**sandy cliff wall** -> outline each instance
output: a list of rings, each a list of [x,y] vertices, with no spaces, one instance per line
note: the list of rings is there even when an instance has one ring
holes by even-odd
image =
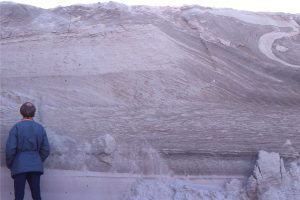
[[[261,149],[280,153],[284,159],[293,160],[299,157],[300,140],[299,136],[300,124],[299,110],[300,100],[300,55],[299,16],[286,14],[255,13],[227,10],[218,10],[193,6],[180,8],[135,6],[130,7],[116,3],[98,4],[87,6],[72,6],[46,10],[29,6],[1,2],[1,66],[1,158],[3,162],[4,143],[10,127],[19,119],[18,108],[23,101],[32,101],[39,107],[36,120],[44,124],[48,132],[53,152],[46,164],[47,168],[82,170],[105,172],[118,172],[152,174],[223,175],[250,175],[255,163],[257,152]]]

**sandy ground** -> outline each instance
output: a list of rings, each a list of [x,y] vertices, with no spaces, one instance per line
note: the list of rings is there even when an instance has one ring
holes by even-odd
[[[123,173],[106,173],[85,171],[63,170],[46,169],[44,174],[41,178],[41,187],[43,200],[81,200],[85,199],[92,200],[122,200],[128,197],[132,184],[141,179],[148,180],[159,178],[175,178],[181,180],[186,180],[204,187],[213,188],[221,188],[230,178],[243,179],[246,177],[210,176],[177,176],[173,177],[165,176],[146,176]],[[1,166],[1,200],[8,200],[13,199],[13,180],[11,179],[9,170]],[[30,191],[28,186],[26,183],[25,200],[30,200]]]
[[[93,200],[105,199],[110,200],[117,200],[121,199],[124,194],[130,190],[130,186],[138,177],[131,177],[124,175],[107,175],[103,173],[78,172],[76,171],[52,170],[46,170],[44,175],[42,176],[41,181],[42,198],[45,200],[80,200],[84,199]],[[13,181],[10,177],[9,172],[6,168],[1,168],[1,199],[6,200],[13,199]],[[31,199],[28,185],[26,185],[25,200]]]

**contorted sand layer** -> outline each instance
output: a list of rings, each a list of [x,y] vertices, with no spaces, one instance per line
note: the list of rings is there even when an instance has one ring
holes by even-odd
[[[261,149],[277,152],[289,163],[299,158],[300,144],[299,132],[300,128],[299,107],[300,103],[299,16],[279,13],[254,13],[223,9],[213,9],[196,6],[187,6],[178,8],[164,7],[130,6],[111,2],[109,3],[63,7],[47,10],[19,4],[1,3],[1,39],[0,43],[1,59],[1,158],[4,162],[4,144],[10,127],[19,119],[18,108],[23,101],[31,101],[37,105],[38,109],[36,120],[42,122],[47,129],[53,152],[46,164],[47,168],[86,171],[166,175],[191,175],[246,176],[250,175],[255,162],[257,152]]]

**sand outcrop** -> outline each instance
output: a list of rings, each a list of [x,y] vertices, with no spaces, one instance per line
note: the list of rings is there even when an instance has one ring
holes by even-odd
[[[241,188],[234,188],[234,191],[224,191],[223,189],[206,186],[204,186],[187,181],[177,180],[146,180],[138,182],[136,184],[132,190],[132,197],[128,198],[130,200],[161,200],[159,199],[172,200],[223,200],[227,199],[230,200],[248,200],[247,196],[241,192]]]
[[[52,161],[46,164],[51,168],[78,169],[117,172],[184,174],[249,174],[256,152],[262,149],[281,153],[284,158],[295,158],[300,149],[299,130],[300,80],[299,67],[299,16],[280,13],[257,13],[237,11],[228,9],[211,9],[198,6],[168,7],[128,6],[114,2],[43,9],[25,5],[1,2],[1,21],[1,66],[1,149],[3,149],[7,133],[14,122],[18,120],[18,106],[25,101],[31,101],[39,107],[36,119],[46,125],[53,147]],[[285,145],[287,140],[292,145]],[[99,153],[92,152],[99,148]]]
[[[269,153],[264,151],[260,151],[258,157],[252,176],[248,179],[248,195],[254,199],[264,200],[281,199],[298,199],[300,196],[300,185],[299,162],[295,161],[289,164],[288,170],[287,171],[283,160],[278,153]]]
[[[137,176],[158,176],[159,179],[141,179],[132,189],[131,199],[195,199],[199,198],[232,199],[297,199],[299,195],[299,174],[300,130],[300,56],[299,15],[280,13],[257,13],[224,9],[215,9],[198,6],[168,7],[128,6],[114,2],[43,9],[25,5],[0,2],[1,101],[0,110],[1,130],[0,156],[3,167],[5,141],[10,128],[20,117],[18,113],[19,106],[25,101],[32,101],[38,108],[35,119],[45,125],[53,151],[45,164],[47,170],[75,170],[83,173],[126,173]],[[190,180],[175,179],[176,176],[186,177],[193,176],[225,177],[227,185],[206,187]],[[258,162],[257,153],[262,149],[272,153],[260,152]],[[160,179],[164,176],[173,176],[173,178]],[[70,181],[77,178],[71,176]]]
[[[161,179],[149,179],[151,180],[142,179],[138,181],[132,186],[131,195],[128,199],[131,200],[159,200],[163,199],[168,200],[204,200],[208,199],[213,200],[263,200],[295,200],[300,198],[300,176],[299,171],[300,167],[300,163],[292,162],[286,171],[283,160],[278,153],[271,153],[264,151],[260,151],[258,155],[258,159],[254,168],[253,173],[246,182],[242,180],[234,179],[228,181],[225,185],[220,187],[212,186],[204,186],[188,180],[182,180],[173,178]]]

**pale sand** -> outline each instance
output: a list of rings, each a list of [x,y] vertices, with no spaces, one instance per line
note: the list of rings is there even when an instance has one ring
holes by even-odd
[[[101,200],[122,200],[129,196],[132,185],[137,181],[142,179],[147,180],[166,178],[170,178],[175,180],[185,180],[194,183],[199,184],[200,187],[211,189],[222,189],[224,184],[233,178],[241,180],[245,179],[245,177],[235,176],[230,177],[228,176],[172,176],[174,177],[159,175],[151,175],[145,176],[136,174],[118,173],[108,173],[84,171],[65,170],[45,169],[45,173],[41,177],[41,188],[43,200]],[[13,199],[13,179],[11,179],[9,170],[1,166],[1,177],[0,181],[1,185],[1,200],[8,200]],[[30,191],[27,183],[26,185],[25,198],[24,200],[30,200]]]

